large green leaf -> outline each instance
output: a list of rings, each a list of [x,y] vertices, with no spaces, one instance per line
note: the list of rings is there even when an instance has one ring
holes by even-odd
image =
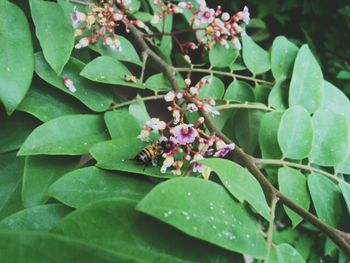
[[[3,1],[0,5],[0,29],[1,35],[0,48],[1,52],[0,59],[0,100],[3,104],[8,114],[10,114],[15,110],[22,100],[29,89],[32,78],[34,66],[34,61],[32,41],[28,22],[25,15],[21,9],[15,5],[7,1]]]
[[[30,207],[45,203],[49,198],[47,191],[51,184],[55,182],[58,178],[74,168],[79,163],[79,157],[71,156],[29,156],[26,158],[23,176],[22,193],[22,199],[24,207]]]
[[[20,231],[16,232],[12,231],[0,231],[0,257],[10,263],[62,263],[76,263],[78,259],[79,262],[100,263],[133,262],[130,258],[125,257],[116,252],[82,242],[74,239],[68,238],[53,234],[36,232]]]
[[[242,36],[243,52],[243,60],[248,69],[254,74],[260,74],[265,72],[269,70],[270,68],[270,57],[268,52],[267,52],[254,42],[249,36],[245,34],[245,35]]]
[[[208,98],[219,99],[223,98],[224,93],[225,91],[225,87],[223,82],[218,78],[214,76],[207,76],[203,78],[202,79],[202,80],[206,80],[210,79],[212,81],[207,85],[203,86],[200,90],[199,95],[200,98]]]
[[[70,214],[57,225],[54,231],[58,233],[103,247],[108,250],[117,251],[123,255],[131,258],[135,262],[172,262],[176,263],[195,262],[243,262],[242,257],[229,252],[201,241],[193,239],[166,225],[146,216],[140,214],[135,211],[136,202],[132,200],[118,198],[99,201]],[[129,261],[115,261],[118,262],[131,262]]]
[[[284,79],[280,79],[278,80],[277,80],[268,96],[268,105],[278,110],[284,110],[288,108],[288,90],[286,86],[286,82]]]
[[[17,211],[22,208],[21,197],[20,195],[21,191],[21,185],[24,162],[24,158],[17,158],[14,152],[9,153],[3,154],[0,155],[0,219]]]
[[[47,205],[43,205],[25,209],[11,215],[7,217],[0,221],[0,229],[3,230],[8,229],[6,230],[26,231],[24,230],[43,231],[49,231],[54,226],[64,217],[71,212],[71,209],[67,207],[60,204],[51,204]]]
[[[323,94],[324,94],[322,103],[321,108],[323,109],[327,109],[339,114],[344,115],[349,121],[350,119],[350,102],[347,96],[338,88],[332,84],[326,81],[324,81],[323,88]]]
[[[187,234],[214,244],[232,251],[250,255],[257,258],[264,258],[267,254],[267,244],[258,222],[247,212],[243,205],[234,201],[224,188],[215,183],[201,179],[190,177],[183,177],[170,180],[158,185],[138,204],[137,209],[179,229]]]
[[[217,67],[222,68],[227,67],[234,63],[234,62],[239,55],[239,51],[235,48],[231,42],[228,42],[229,46],[228,48],[221,44],[216,42],[210,49],[209,54],[209,60],[211,64],[212,67]]]
[[[267,158],[277,159],[281,158],[282,154],[278,142],[277,138],[278,130],[282,116],[283,112],[271,112],[266,114],[262,117],[260,129],[259,134],[259,143],[263,158]]]
[[[313,137],[313,128],[311,118],[309,114],[303,107],[299,106],[293,106],[283,113],[278,131],[278,141],[284,157],[295,159],[302,159],[308,156],[311,150]]]
[[[44,56],[46,60],[51,67],[57,74],[61,74],[64,66],[68,61],[74,45],[74,30],[68,20],[64,19],[64,11],[57,3],[39,0],[30,0],[30,5],[32,17],[36,28],[36,35],[38,38],[43,51]]]
[[[106,45],[103,45],[102,41],[98,41],[98,42],[94,44],[89,46],[91,49],[97,52],[101,55],[103,56],[107,56],[111,57],[120,61],[130,62],[135,64],[138,65],[142,65],[142,63],[134,47],[129,40],[122,36],[118,35],[118,39],[120,42],[121,46],[121,50],[117,49],[113,49]]]
[[[35,71],[41,78],[55,87],[65,92],[79,100],[89,108],[94,111],[100,112],[107,110],[110,106],[112,102],[112,92],[104,87],[103,87],[84,78],[79,75],[85,64],[77,59],[71,57],[63,70],[61,75],[59,76],[51,69],[43,57],[42,53],[36,53],[35,58]],[[64,77],[68,77],[73,83],[76,89],[74,93],[70,92],[68,88],[64,85],[63,80]]]
[[[246,82],[241,81],[237,80],[234,80],[228,87],[225,93],[224,99],[242,102],[253,102],[255,101],[255,97],[254,92],[251,86]]]
[[[132,103],[129,107],[129,113],[134,116],[137,121],[138,122],[140,127],[143,127],[146,121],[150,120],[151,118],[148,113],[147,109],[143,101],[138,101],[140,102]],[[137,94],[136,99],[140,98],[139,94],[138,96]]]
[[[23,143],[27,137],[32,131],[40,123],[30,116],[26,114],[15,112],[11,117],[7,117],[1,120],[0,139],[0,153],[8,152],[20,148]]]
[[[135,137],[123,137],[121,138],[115,139],[108,141],[102,142],[95,145],[90,149],[90,153],[97,161],[97,166],[105,169],[122,171],[134,173],[148,175],[156,177],[173,177],[173,174],[169,172],[162,174],[159,166],[155,166],[155,167],[150,164],[146,166],[137,163],[134,159],[137,154],[150,143],[145,143]]]
[[[82,168],[71,172],[67,174],[52,185],[49,190],[49,194],[50,196],[71,207],[80,208],[96,201],[113,197],[123,197],[138,201],[154,186],[150,182],[146,181],[142,178],[137,178],[131,175],[127,175],[122,173],[115,173],[103,170],[93,166],[91,167]]]
[[[153,90],[154,92],[167,91],[171,90],[172,88],[171,84],[167,78],[164,74],[165,73],[158,73],[151,76],[146,80],[145,84],[147,88]],[[182,75],[177,74],[175,77],[180,86],[181,87],[185,87],[185,85],[184,81],[181,76]]]
[[[49,121],[36,128],[26,140],[19,151],[18,155],[59,154],[78,155],[87,153],[91,146],[97,143],[108,139],[107,131],[102,116],[94,115],[69,115],[61,117]]]
[[[279,190],[284,194],[290,199],[292,200],[300,206],[307,210],[308,210],[310,203],[310,199],[307,187],[307,181],[305,177],[302,173],[297,170],[287,167],[283,167],[278,170],[278,178]],[[293,227],[295,227],[304,219],[290,209],[284,205],[284,208],[289,218],[291,219]]]
[[[170,57],[172,52],[172,48],[173,38],[174,37],[165,35],[161,37],[160,47],[159,45],[159,47],[165,56]],[[162,20],[163,20],[164,26],[163,26],[161,31],[164,32],[172,32],[173,22],[173,16],[169,15],[165,15],[167,16],[164,16]]]
[[[311,197],[317,214],[320,220],[333,227],[337,228],[340,221],[342,217],[343,212],[342,205],[342,196],[340,191],[339,186],[334,183],[329,179],[324,176],[314,173],[313,173],[308,176],[308,185]]]
[[[271,254],[268,262],[273,263],[303,263],[307,262],[304,259],[296,249],[290,245],[285,243],[281,244],[279,244],[279,245],[272,248]]]
[[[107,56],[100,56],[95,59],[86,65],[80,74],[84,77],[90,80],[97,82],[132,87],[141,89],[145,89],[145,85],[140,82],[140,80],[136,80],[136,82],[128,81],[125,78],[132,75],[128,68],[123,64],[117,60],[111,57]]]
[[[200,162],[212,169],[219,177],[226,189],[236,198],[241,202],[245,201],[251,206],[255,209],[255,211],[269,221],[271,220],[271,216],[269,207],[266,201],[265,196],[261,187],[259,183],[253,175],[239,165],[231,161],[223,159],[217,158],[213,158],[209,159],[205,159]]]
[[[314,136],[312,146],[312,150],[309,157],[310,161],[320,165],[327,166],[334,166],[342,162],[345,158],[349,152],[350,148],[350,136],[349,123],[347,119],[342,115],[340,115],[328,110],[319,110],[313,115],[312,119],[314,130]]]
[[[283,79],[291,77],[294,62],[298,52],[298,47],[291,42],[284,36],[279,36],[274,39],[272,47],[271,58],[271,65],[272,73],[275,79]]]
[[[31,87],[27,94],[17,109],[31,114],[40,120],[44,122],[64,115],[84,113],[88,110],[85,107],[73,98],[63,93],[52,88],[44,83],[34,83]]]
[[[315,58],[311,52],[307,45],[303,45],[299,50],[295,61],[294,66],[289,92],[289,106],[299,105],[305,108],[311,113],[315,112],[321,106],[322,102],[323,94],[322,90],[323,82],[323,77],[322,72]]]
[[[258,143],[258,135],[260,127],[260,123],[262,118],[265,113],[260,110],[240,110],[237,114],[235,120],[235,133],[237,140],[239,144],[243,149],[243,150],[249,154],[253,153]]]
[[[112,138],[113,139],[117,139],[123,137],[136,137],[139,135],[140,131],[140,126],[134,116],[133,116],[129,113],[127,111],[117,110],[116,111],[106,112],[104,116],[105,121],[109,132]]]

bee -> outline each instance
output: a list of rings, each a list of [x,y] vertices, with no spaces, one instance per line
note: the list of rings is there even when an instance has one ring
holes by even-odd
[[[147,165],[151,162],[153,166],[156,166],[158,164],[160,156],[164,153],[162,152],[164,152],[162,143],[160,141],[156,141],[146,147],[137,154],[134,159],[137,162],[141,164]]]

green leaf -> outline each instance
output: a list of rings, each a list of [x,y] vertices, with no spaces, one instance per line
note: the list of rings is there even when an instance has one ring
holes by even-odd
[[[350,102],[346,95],[339,89],[337,87],[330,83],[326,81],[324,81],[323,88],[323,94],[324,94],[322,103],[321,108],[330,110],[338,114],[344,115],[349,121],[350,119]]]
[[[76,208],[80,208],[99,200],[115,197],[122,197],[137,201],[141,199],[146,193],[150,191],[153,186],[153,184],[141,178],[137,178],[127,174],[119,173],[115,173],[103,170],[93,166],[91,167],[82,168],[71,172],[62,177],[51,186],[49,190],[49,195],[54,198],[67,205]]]
[[[32,78],[34,66],[34,61],[32,41],[29,25],[25,15],[19,7],[5,0],[0,9],[0,29],[1,35],[0,48],[1,52],[0,61],[0,100],[4,106],[8,114],[10,114],[15,110],[22,100],[29,89]]]
[[[346,182],[342,181],[340,181],[339,186],[343,195],[344,198],[347,205],[348,210],[350,213],[350,184]]]
[[[31,114],[40,120],[44,122],[61,116],[74,114],[85,113],[87,110],[79,103],[75,99],[68,96],[63,93],[52,88],[44,83],[34,83],[31,87],[27,94],[21,103],[18,107],[17,110],[26,112]]]
[[[137,209],[179,229],[187,234],[206,241],[229,250],[250,255],[257,258],[264,258],[267,253],[267,244],[258,222],[250,216],[242,204],[235,202],[222,186],[212,182],[192,177],[184,177],[170,180],[158,185],[138,204]]]
[[[312,147],[313,133],[313,128],[311,118],[309,114],[303,107],[299,106],[293,106],[283,113],[278,131],[278,141],[284,156],[291,159],[302,159],[308,156],[310,152]]]
[[[111,57],[107,56],[100,56],[95,59],[86,65],[82,71],[81,71],[80,75],[90,80],[97,82],[124,86],[142,89],[146,86],[139,81],[141,80],[136,80],[136,82],[128,81],[125,80],[125,77],[133,75],[126,66],[117,60]]]
[[[221,68],[227,67],[234,63],[234,62],[239,55],[239,51],[235,48],[231,42],[227,42],[229,43],[229,47],[227,48],[223,45],[216,43],[210,48],[209,53],[209,60],[211,64],[212,67],[216,67]]]
[[[172,52],[172,47],[173,37],[164,35],[165,36],[162,36],[159,48],[163,53],[165,56],[170,57]],[[162,26],[162,32],[172,32],[173,22],[173,16],[169,15],[165,15],[167,16],[164,16],[162,20],[163,20],[164,26]]]
[[[258,143],[258,135],[260,127],[260,123],[262,118],[265,113],[260,110],[240,110],[237,114],[235,118],[236,121],[235,126],[235,133],[237,140],[239,144],[243,149],[246,153],[251,154],[253,153]]]
[[[21,192],[21,185],[22,177],[24,162],[23,158],[16,157],[15,153],[11,152],[10,153],[2,154],[0,156],[0,215],[0,219],[13,213],[21,209],[22,208],[20,192]]]
[[[163,73],[159,73],[157,74],[152,75],[146,80],[145,84],[147,88],[152,90],[155,92],[168,91],[172,90],[172,88],[171,84],[164,74]],[[177,74],[176,77],[176,79],[182,89],[183,87],[184,89],[185,85],[184,81],[181,76]]]
[[[277,138],[278,130],[283,113],[281,112],[270,112],[265,114],[262,118],[261,123],[259,134],[259,143],[263,158],[270,159],[268,158],[275,159],[279,159],[283,156],[279,146]]]
[[[261,103],[262,103],[266,105],[268,104],[268,98],[271,91],[272,90],[270,86],[264,85],[257,85],[256,87],[255,85],[254,91],[255,101]]]
[[[55,263],[65,262],[66,263],[74,263],[78,260],[81,262],[100,263],[131,262],[130,258],[125,257],[116,252],[88,244],[80,241],[54,234],[34,232],[0,231],[0,258],[6,259],[7,262],[46,263],[49,261]]]
[[[202,98],[208,98],[219,99],[223,98],[224,93],[225,91],[225,87],[223,82],[218,78],[214,76],[207,76],[202,78],[202,80],[205,80],[210,79],[211,81],[209,84],[202,87],[199,92],[199,97]]]
[[[103,45],[102,41],[96,41],[98,42],[92,45],[88,45],[90,46],[88,47],[97,52],[101,55],[104,56],[108,56],[118,60],[121,61],[129,62],[140,66],[143,64],[142,63],[134,47],[129,40],[122,36],[118,35],[118,39],[120,42],[122,50],[114,49],[110,48],[109,46]]]
[[[260,74],[266,72],[271,68],[270,65],[270,57],[268,52],[267,52],[254,42],[249,36],[245,34],[245,35],[242,36],[243,50],[243,60],[248,69],[254,74]]]
[[[61,74],[64,66],[68,61],[74,45],[74,30],[72,26],[67,20],[63,18],[65,14],[62,8],[57,3],[39,0],[30,0],[30,7],[33,20],[35,25],[36,33],[43,51],[44,57],[50,66],[57,74]]]
[[[339,163],[334,167],[336,173],[350,174],[350,153],[348,153],[346,157]]]
[[[200,161],[202,163],[212,169],[219,177],[221,181],[227,190],[236,198],[242,203],[245,201],[251,206],[255,209],[255,211],[267,220],[271,222],[271,216],[269,207],[266,201],[264,193],[259,183],[253,175],[239,165],[231,161],[223,159],[217,158],[213,158]]]
[[[72,210],[67,207],[60,204],[50,204],[48,205],[43,205],[25,209],[11,215],[3,219],[0,223],[0,230],[8,230],[23,231],[27,230],[38,231],[43,231],[45,232],[51,230],[53,226],[54,226]]]
[[[131,104],[129,107],[129,113],[134,116],[137,121],[138,122],[140,127],[143,127],[146,121],[150,120],[151,118],[148,113],[144,103],[143,101],[139,101],[139,102]],[[138,94],[136,97],[136,99],[141,98]]]
[[[117,262],[170,262],[175,263],[198,262],[244,262],[241,256],[229,252],[204,242],[191,238],[168,226],[162,223],[135,211],[136,202],[132,200],[117,198],[112,199],[102,200],[74,212],[69,215],[58,224],[54,231],[61,234],[100,246],[112,251],[118,251],[124,256],[133,259],[128,261],[114,261]]]
[[[342,196],[339,187],[329,179],[324,176],[314,173],[313,173],[308,176],[308,185],[311,197],[317,214],[320,220],[329,225],[337,228],[340,221],[342,217],[343,212],[342,205]]]
[[[96,144],[90,149],[90,153],[97,162],[97,166],[104,169],[122,171],[146,175],[163,178],[169,177],[173,177],[173,174],[169,172],[162,174],[159,166],[153,166],[150,164],[146,166],[138,163],[134,160],[135,156],[143,149],[148,145],[135,137],[122,137],[124,138],[115,139]]]
[[[129,113],[125,111],[120,110],[116,110],[114,111],[106,112],[104,116],[105,121],[109,132],[113,140],[114,139],[115,139],[127,137],[136,137],[139,135],[140,131],[140,126],[134,116]]]
[[[317,164],[325,166],[334,166],[342,162],[345,158],[349,152],[350,147],[350,143],[349,124],[347,119],[343,116],[332,112],[328,110],[319,110],[313,115],[312,119],[314,130],[314,135],[312,147],[312,150],[309,157],[310,161]]]
[[[275,254],[275,258],[273,259],[269,258],[269,262],[274,263],[305,263],[305,261],[298,251],[293,247],[291,245],[283,243],[273,248],[273,254]]]
[[[61,117],[49,121],[36,128],[26,140],[19,151],[18,155],[59,154],[78,155],[87,153],[91,146],[97,143],[108,139],[107,132],[102,116],[94,115],[69,115]]]
[[[287,167],[283,167],[278,170],[278,178],[279,190],[284,194],[290,199],[308,211],[310,203],[310,199],[307,187],[307,180],[304,175],[297,170]],[[295,227],[304,219],[290,209],[284,205],[284,208],[289,218],[291,219],[293,227]]]
[[[71,95],[79,100],[89,108],[94,111],[101,112],[107,110],[110,106],[113,101],[112,98],[112,92],[104,87],[97,85],[97,84],[87,80],[79,75],[85,64],[78,60],[74,58],[70,58],[61,75],[57,76],[56,74],[49,66],[46,62],[42,54],[43,53],[36,53],[35,58],[35,71],[41,78],[55,87]],[[64,77],[68,77],[73,83],[76,88],[76,92],[73,93],[64,85],[63,80]]]
[[[27,137],[32,131],[40,123],[30,116],[22,113],[16,112],[10,117],[6,117],[1,120],[0,139],[0,153],[8,152],[20,148],[23,143]]]
[[[273,75],[276,80],[289,78],[291,76],[294,62],[298,52],[298,47],[287,39],[287,38],[283,36],[279,36],[274,39],[272,47],[271,58],[271,67]]]
[[[45,203],[49,198],[47,191],[51,184],[55,182],[59,178],[63,175],[77,166],[80,158],[79,157],[65,156],[29,156],[26,158],[23,176],[22,193],[22,199],[24,207],[30,207]]]
[[[255,101],[255,97],[254,92],[251,86],[247,83],[242,81],[236,80],[234,80],[228,87],[225,93],[224,99],[242,102],[253,102]]]
[[[321,106],[323,94],[322,90],[323,82],[323,77],[322,72],[315,58],[311,52],[307,45],[303,45],[299,50],[295,61],[294,66],[292,77],[289,90],[289,106],[299,105],[303,107],[309,111],[309,113],[314,113]]]
[[[277,110],[284,110],[288,108],[288,89],[287,89],[285,80],[281,79],[277,80],[270,93],[268,97],[268,104],[269,106],[274,108]]]

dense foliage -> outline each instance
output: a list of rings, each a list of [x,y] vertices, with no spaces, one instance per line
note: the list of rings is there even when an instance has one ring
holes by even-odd
[[[220,7],[217,2],[200,0],[187,2],[151,0],[124,0],[98,1],[68,0],[46,1],[42,0],[14,1],[0,0],[0,250],[0,262],[252,262],[347,262],[350,252],[350,183],[350,102],[347,96],[350,90],[349,50],[346,46],[349,35],[350,6],[340,1],[338,6],[315,5],[308,1],[252,1],[246,7],[239,1],[223,1]],[[325,30],[316,18],[327,15],[329,29]],[[307,15],[296,22],[295,14],[301,10]]]

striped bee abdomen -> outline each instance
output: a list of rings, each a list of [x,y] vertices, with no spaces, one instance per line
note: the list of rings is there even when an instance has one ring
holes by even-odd
[[[163,150],[159,142],[160,141],[157,141],[148,146],[139,152],[135,157],[135,161],[136,161],[139,163],[147,165],[148,163],[152,162],[153,165],[156,165],[159,157],[162,155],[163,151]]]

